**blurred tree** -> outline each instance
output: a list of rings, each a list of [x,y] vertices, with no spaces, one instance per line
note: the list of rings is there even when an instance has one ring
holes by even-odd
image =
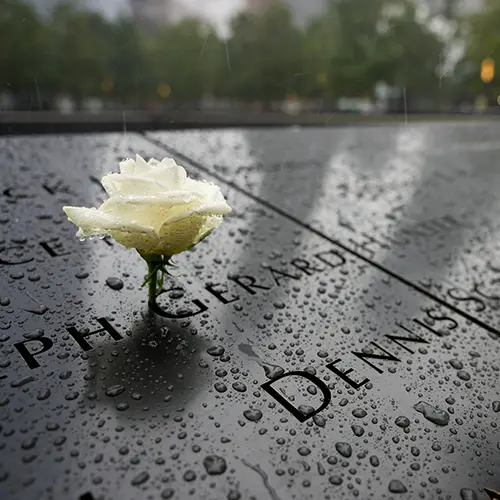
[[[279,1],[275,1],[262,13],[257,14],[245,12],[238,15],[232,22],[232,37],[227,43],[227,51],[228,79],[226,90],[229,95],[247,100],[272,100],[283,99],[287,96],[298,92],[300,88],[301,69],[300,64],[302,55],[301,46],[302,37],[297,27],[293,25],[290,9]]]
[[[206,93],[212,94],[216,91],[218,74],[221,63],[221,47],[213,29],[194,19],[185,19],[174,25],[168,25],[160,28],[151,43],[149,53],[149,62],[157,87],[158,94],[163,98],[170,97],[178,101],[196,100]],[[163,96],[161,89],[166,89],[168,85],[170,92],[165,92]]]
[[[101,79],[99,83],[101,95],[107,95],[117,99],[123,104],[138,104],[144,101],[154,83],[152,75],[147,65],[145,36],[141,33],[135,24],[127,19],[120,19],[110,27],[106,37],[107,46],[102,48],[105,62],[104,73],[100,74]]]
[[[409,0],[329,0],[327,20],[330,25],[327,44],[331,51],[328,77],[331,94],[338,96],[373,96],[376,83],[382,81],[402,89],[415,96],[420,96],[438,86],[437,70],[443,45],[425,24],[417,22],[415,3]],[[318,42],[313,50],[317,50]]]
[[[464,85],[468,91],[476,94],[481,93],[485,93],[492,99],[500,94],[500,53],[498,49],[500,46],[500,2],[497,0],[485,0],[483,9],[472,14],[464,20],[464,30],[466,42],[465,61],[471,63],[472,67],[464,78]],[[495,63],[495,75],[491,82],[486,84],[481,81],[480,75],[481,63],[486,59],[492,59]]]
[[[488,57],[496,59],[498,74],[500,62],[496,49],[500,44],[500,3],[496,0],[485,0],[484,9],[466,18],[460,33],[466,43],[464,59],[455,67],[451,65],[444,76],[443,59],[457,47],[456,12],[457,0],[445,0],[438,9],[423,17],[414,0],[327,0],[326,11],[302,28],[294,24],[290,9],[279,0],[270,0],[267,10],[241,12],[232,21],[230,39],[220,39],[213,28],[199,20],[187,19],[146,32],[141,31],[131,19],[105,20],[99,13],[78,9],[72,4],[58,4],[49,20],[40,19],[32,7],[21,0],[0,0],[0,87],[27,97],[30,107],[38,107],[38,95],[68,94],[78,102],[88,97],[98,96],[127,105],[141,106],[148,100],[186,104],[210,96],[239,100],[268,102],[294,96],[333,101],[341,97],[372,97],[378,81],[405,90],[407,101],[432,98],[430,106],[449,91],[455,96],[485,91],[500,92],[498,75],[487,87],[479,78],[480,61]],[[445,37],[439,27],[449,29]]]
[[[23,96],[33,95],[33,107],[35,108],[39,105],[37,101],[40,93],[40,88],[44,86],[47,75],[48,48],[47,43],[48,31],[38,17],[33,7],[18,0],[5,0],[0,2],[0,87]]]
[[[385,73],[389,76],[385,80],[390,84],[406,90],[407,97],[420,98],[427,96],[436,96],[440,85],[440,77],[438,70],[441,63],[444,46],[444,42],[432,31],[426,22],[418,22],[415,4],[410,1],[400,0],[397,10],[392,12],[388,11],[386,17],[386,23],[384,36],[387,50],[390,56],[387,60]]]
[[[385,0],[329,0],[327,17],[334,35],[333,50],[330,57],[329,78],[332,94],[338,97],[343,96],[355,96],[372,95],[376,82],[384,78],[385,61],[391,57],[387,52],[384,33],[380,30],[380,24],[383,18],[383,10],[385,6]]]
[[[101,83],[108,77],[108,68],[109,54],[112,44],[111,38],[112,30],[109,24],[98,14],[90,11],[78,10],[68,3],[56,5],[50,24],[51,36],[49,51],[49,57],[53,59],[50,65],[53,71],[54,86],[58,92],[70,94],[78,103],[85,98],[99,95],[101,91]]]

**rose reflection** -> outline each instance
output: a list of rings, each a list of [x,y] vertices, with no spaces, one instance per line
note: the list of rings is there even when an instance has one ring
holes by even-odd
[[[116,412],[117,416],[128,420],[149,412],[148,418],[188,407],[209,381],[201,356],[208,346],[207,342],[190,331],[189,322],[178,322],[161,318],[149,311],[131,327],[130,335],[119,342],[106,343],[88,353],[88,370],[85,376],[86,384],[86,404],[104,406]]]

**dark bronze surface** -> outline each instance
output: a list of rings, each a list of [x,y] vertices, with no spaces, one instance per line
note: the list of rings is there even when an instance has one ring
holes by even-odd
[[[0,265],[0,499],[275,499],[363,498],[488,499],[483,489],[500,490],[500,370],[499,353],[500,255],[498,251],[499,125],[437,124],[378,128],[196,131],[122,135],[17,137],[1,139]],[[147,269],[138,255],[108,240],[79,241],[61,209],[64,204],[95,206],[104,198],[98,181],[103,174],[117,169],[118,160],[138,153],[148,157],[174,156],[191,174],[219,182],[234,212],[210,238],[175,260],[179,266],[153,310],[147,308],[145,290],[140,287]]]

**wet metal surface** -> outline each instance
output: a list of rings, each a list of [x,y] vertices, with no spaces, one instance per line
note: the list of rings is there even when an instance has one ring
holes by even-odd
[[[12,138],[2,139],[0,217],[0,499],[216,498],[239,499],[377,498],[486,499],[484,488],[500,490],[500,386],[498,222],[496,162],[499,130],[451,124],[378,129],[186,132],[156,134]],[[214,176],[235,211],[215,234],[177,260],[179,267],[153,311],[147,308],[145,290],[140,288],[146,270],[139,256],[107,240],[79,241],[61,209],[64,204],[95,206],[104,197],[97,180],[132,153],[161,157],[176,152],[191,175]]]

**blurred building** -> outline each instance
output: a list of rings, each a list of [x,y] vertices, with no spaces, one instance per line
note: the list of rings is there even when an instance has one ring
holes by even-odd
[[[264,11],[270,4],[273,0],[246,0],[246,4],[245,5],[246,9],[251,11],[258,12]]]
[[[459,15],[468,13],[472,11],[480,9],[484,5],[484,0],[417,0],[417,4],[423,5],[429,9],[430,14],[435,15],[441,15],[449,20]]]
[[[167,24],[173,20],[173,12],[174,8],[172,0],[129,0],[133,18],[140,24],[145,27],[150,28],[162,24]]]
[[[280,0],[289,7],[296,22],[302,24],[306,22],[310,19],[321,14],[326,8],[326,0]],[[246,0],[245,8],[255,12],[262,12],[272,3],[277,0]]]

